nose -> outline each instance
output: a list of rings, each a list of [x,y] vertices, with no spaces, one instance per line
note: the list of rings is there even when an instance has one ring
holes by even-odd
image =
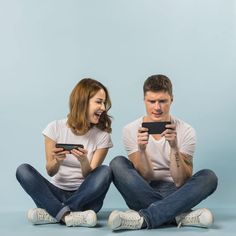
[[[105,109],[105,104],[103,102],[101,105],[101,110],[105,111],[106,107]]]
[[[161,104],[157,101],[155,104],[155,109],[157,110],[161,109]]]

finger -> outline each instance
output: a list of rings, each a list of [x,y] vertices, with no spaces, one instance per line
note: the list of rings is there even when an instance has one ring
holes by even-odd
[[[149,135],[144,135],[146,136],[142,136],[138,137],[138,140],[141,141],[145,141],[149,140]]]
[[[139,133],[147,132],[148,130],[148,128],[144,127],[140,127],[138,130]]]
[[[176,124],[168,124],[165,126],[168,130],[169,129],[175,130],[176,128]]]
[[[53,150],[51,150],[55,153],[58,153],[63,151],[65,149],[61,148],[53,148]]]
[[[85,153],[81,150],[77,149],[73,149],[72,148],[71,153],[77,156],[85,155],[83,154]]]
[[[165,139],[171,141],[176,139],[176,136],[167,134],[163,137],[165,137]]]

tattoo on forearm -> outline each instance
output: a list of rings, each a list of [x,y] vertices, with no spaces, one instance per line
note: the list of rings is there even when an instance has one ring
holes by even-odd
[[[180,166],[180,160],[179,153],[177,152],[175,154],[175,158],[178,169]]]
[[[192,166],[193,164],[193,162],[191,158],[186,158],[188,157],[184,158],[184,162],[189,166]]]

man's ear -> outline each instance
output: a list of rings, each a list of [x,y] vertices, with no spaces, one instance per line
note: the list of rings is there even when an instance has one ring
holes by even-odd
[[[171,102],[173,102],[173,95],[171,98]]]

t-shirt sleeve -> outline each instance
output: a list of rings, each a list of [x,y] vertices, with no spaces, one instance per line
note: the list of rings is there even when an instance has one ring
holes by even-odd
[[[49,123],[46,127],[42,132],[43,135],[46,136],[55,141],[58,139],[58,126],[56,121],[52,121],[54,122]]]
[[[137,138],[137,130],[132,130],[132,127],[125,126],[123,129],[122,134],[122,140],[126,151],[129,156],[131,154],[138,151]]]
[[[189,126],[183,131],[181,141],[180,152],[184,153],[185,154],[191,155],[193,158],[194,151],[195,153],[196,141],[196,133],[194,129],[190,126]]]
[[[112,144],[111,136],[110,134],[106,132],[102,132],[101,135],[98,136],[97,150],[98,149],[105,148],[109,148],[113,147],[113,142]]]

